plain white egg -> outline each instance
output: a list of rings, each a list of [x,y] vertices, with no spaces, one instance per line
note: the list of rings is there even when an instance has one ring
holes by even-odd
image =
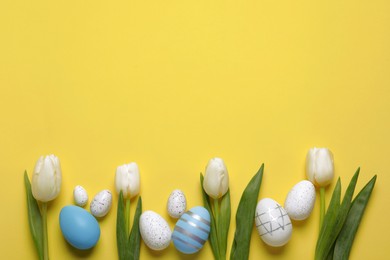
[[[184,194],[181,190],[177,189],[170,194],[170,195],[168,199],[167,206],[167,210],[169,215],[174,218],[180,218],[182,214],[186,211],[186,198]]]
[[[285,202],[284,207],[288,214],[291,219],[296,220],[303,220],[309,217],[314,207],[315,200],[316,196],[315,187],[310,181],[304,180],[295,185],[289,192],[286,198]]]
[[[92,214],[96,217],[102,217],[106,215],[109,211],[111,207],[112,201],[112,195],[110,191],[108,190],[103,190],[96,194],[92,201],[90,205],[90,210]]]
[[[256,209],[255,220],[256,227],[261,238],[265,243],[271,246],[275,247],[279,247],[284,245],[288,242],[291,237],[292,233],[292,224],[288,215],[284,208],[274,200],[269,198],[264,198],[258,202]]]

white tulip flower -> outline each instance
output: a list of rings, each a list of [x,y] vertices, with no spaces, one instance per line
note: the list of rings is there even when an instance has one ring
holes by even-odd
[[[117,166],[116,175],[116,189],[118,193],[122,191],[124,200],[125,199],[130,199],[137,195],[139,193],[140,187],[140,179],[138,165],[134,162],[131,163],[122,165],[118,167]]]
[[[33,195],[36,200],[43,202],[47,202],[52,200],[56,198],[60,191],[61,187],[62,175],[61,171],[60,162],[58,158],[54,155],[50,155],[46,156],[41,156],[36,163],[32,178],[31,186]]]
[[[204,190],[208,195],[214,199],[217,199],[221,197],[228,191],[229,185],[229,178],[227,169],[224,162],[221,158],[212,158],[208,163],[206,167],[205,175],[203,185]]]
[[[334,168],[333,155],[331,151],[327,148],[313,148],[308,151],[306,162],[306,173],[308,178],[312,183],[321,187],[325,187],[331,183],[334,176]]]

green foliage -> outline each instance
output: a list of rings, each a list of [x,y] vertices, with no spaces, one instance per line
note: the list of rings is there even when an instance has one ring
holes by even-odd
[[[117,213],[117,221],[116,228],[117,244],[118,256],[120,260],[138,260],[140,256],[140,245],[141,239],[139,229],[139,220],[142,213],[142,201],[141,197],[139,197],[134,218],[133,226],[128,237],[127,235],[126,228],[126,224],[124,203],[123,194],[121,190],[119,194]]]
[[[263,175],[264,163],[258,171],[252,178],[243,193],[240,200],[236,215],[236,229],[234,239],[232,246],[230,257],[231,260],[249,259],[249,254],[251,235],[254,221],[255,211]]]
[[[319,260],[326,259],[348,259],[352,244],[360,222],[374,186],[376,178],[375,175],[370,181],[359,193],[353,201],[352,200],[353,195],[359,175],[360,168],[358,168],[351,180],[344,196],[342,203],[340,205],[341,191],[341,182],[339,178],[333,192],[331,201],[325,216],[323,224],[321,228],[316,247],[315,259]]]
[[[30,231],[32,236],[38,253],[39,259],[44,259],[43,255],[43,227],[42,218],[37,201],[35,199],[32,194],[31,186],[26,170],[24,173],[24,180],[27,200],[28,214],[28,218],[30,229]]]
[[[335,244],[333,259],[348,259],[357,230],[359,226],[370,197],[376,181],[377,176],[375,175],[365,186],[359,193],[353,201],[346,220],[342,229],[339,235]]]
[[[218,226],[218,232],[219,236],[218,239],[220,246],[220,254],[222,258],[222,259],[226,259],[227,245],[228,233],[230,224],[231,212],[230,191],[230,189],[228,189],[227,193],[222,197],[220,211],[220,216]]]
[[[130,254],[130,259],[138,260],[140,257],[140,246],[141,238],[139,228],[139,222],[140,216],[142,213],[142,199],[140,196],[137,203],[136,211],[134,217],[133,224],[130,235],[128,241],[129,248]]]
[[[127,243],[128,239],[126,233],[126,224],[125,215],[123,194],[120,190],[117,208],[117,218],[116,229],[117,243],[118,255],[120,260],[125,260],[130,259],[130,254],[129,250],[126,250],[127,246]]]
[[[210,214],[210,218],[211,222],[209,240],[212,251],[215,259],[221,259],[218,241],[217,236],[217,230],[214,216],[213,216],[210,203],[208,197],[207,193],[205,192],[203,188],[203,184],[204,178],[202,174],[200,174],[200,181],[201,185],[202,195],[204,206],[209,212]]]

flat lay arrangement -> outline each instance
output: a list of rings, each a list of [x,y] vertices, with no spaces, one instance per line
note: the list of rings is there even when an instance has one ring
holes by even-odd
[[[390,195],[389,153],[390,141],[390,0],[354,1],[332,1],[196,0],[142,1],[120,0],[106,1],[0,0],[0,162],[2,210],[0,216],[1,243],[0,252],[1,259],[101,260],[118,259],[163,260],[262,259],[273,260],[316,259],[387,260],[389,256],[390,210],[387,206]]]
[[[283,207],[272,198],[263,198],[255,205],[258,197],[263,175],[264,164],[249,183],[242,196],[236,215],[236,231],[229,259],[248,259],[250,247],[251,233],[254,223],[262,240],[271,247],[281,247],[289,242],[293,231],[293,220],[302,221],[309,217],[313,209],[316,197],[315,185],[319,187],[321,200],[320,231],[315,252],[315,259],[344,259],[348,258],[358,227],[376,181],[376,174],[352,201],[353,195],[359,174],[359,168],[351,180],[341,204],[340,200],[341,184],[339,177],[327,210],[325,208],[324,187],[329,185],[334,177],[333,153],[327,148],[311,148],[306,157],[306,173],[309,180],[302,180],[289,191]],[[141,259],[140,248],[141,238],[146,246],[155,251],[165,250],[172,242],[177,250],[184,254],[194,254],[200,250],[209,239],[214,258],[218,260],[227,259],[227,240],[230,223],[231,211],[228,170],[222,158],[211,158],[206,167],[204,176],[200,174],[200,184],[204,205],[187,208],[186,195],[179,189],[172,191],[167,200],[167,212],[173,218],[178,219],[172,231],[166,220],[153,210],[142,211],[142,201],[140,196],[132,225],[130,223],[130,207],[131,199],[140,193],[140,177],[138,165],[134,162],[120,166],[116,170],[115,184],[119,197],[118,201],[116,231],[118,255],[119,259]],[[39,157],[32,176],[32,185],[25,171],[25,186],[27,197],[29,225],[39,258],[45,260],[49,259],[47,227],[47,203],[56,198],[61,189],[62,173],[59,158],[53,155]],[[104,217],[111,208],[113,199],[110,190],[103,190],[94,196],[90,204],[90,213],[83,208],[88,200],[87,191],[78,184],[73,191],[75,205],[63,206],[59,216],[59,223],[63,236],[68,243],[79,250],[88,250],[98,243],[100,236],[100,228],[97,220]]]

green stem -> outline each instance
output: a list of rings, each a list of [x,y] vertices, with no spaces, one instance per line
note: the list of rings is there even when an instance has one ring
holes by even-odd
[[[126,229],[126,236],[129,237],[130,231],[130,198],[129,198],[127,199],[126,200],[126,208],[125,213]]]
[[[44,260],[48,260],[49,259],[48,246],[48,239],[47,222],[47,204],[48,203],[44,202],[42,204],[42,218],[43,224],[43,246]]]
[[[217,199],[213,199],[214,205],[214,216],[215,220],[216,236],[217,244],[219,244],[221,240],[220,237],[220,233],[218,229],[219,225],[219,200]],[[221,259],[221,249],[219,245],[219,247],[218,254]]]
[[[214,210],[215,222],[218,223],[219,223],[219,203],[218,199],[213,199],[214,201]],[[218,226],[217,224],[216,226]]]
[[[325,187],[321,187],[320,190],[320,229],[321,229],[323,222],[325,214]]]

